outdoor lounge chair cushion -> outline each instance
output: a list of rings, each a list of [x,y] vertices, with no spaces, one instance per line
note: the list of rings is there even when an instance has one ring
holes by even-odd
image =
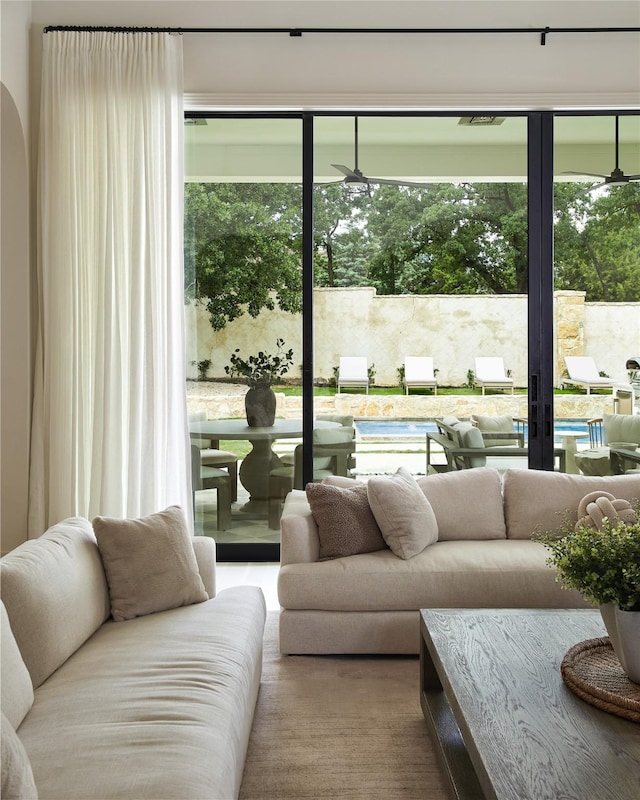
[[[206,601],[209,597],[200,576],[193,546],[183,511],[179,506],[172,506],[163,511],[136,520],[101,517],[94,518],[93,524],[109,587],[112,617],[116,621],[121,621],[178,607]]]
[[[477,448],[481,450],[485,449],[485,443],[481,431],[469,422],[459,422],[452,427],[460,433],[460,441],[463,448]],[[476,456],[470,456],[465,459],[471,468],[483,467],[486,465],[486,457],[482,455]]]
[[[640,416],[628,414],[605,414],[603,416],[604,441],[608,444],[615,442],[624,442],[640,444]]]
[[[393,476],[371,477],[367,484],[367,495],[371,509],[386,542],[394,554],[403,559],[412,558],[438,539],[438,526],[434,512],[426,497],[409,471],[401,467]]]

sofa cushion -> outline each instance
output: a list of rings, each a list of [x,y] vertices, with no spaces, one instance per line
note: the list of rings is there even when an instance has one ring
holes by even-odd
[[[506,471],[503,477],[504,509],[508,539],[529,539],[534,532],[549,532],[556,531],[569,520],[575,524],[577,520],[577,509],[581,499],[588,493],[598,490],[608,491],[616,497],[630,501],[640,500],[640,475],[608,476],[587,476],[536,470],[510,470]]]
[[[121,621],[182,606],[205,601],[209,599],[198,570],[196,558],[183,511],[179,506],[171,506],[163,511],[138,519],[94,518],[93,524],[109,587],[112,618]]]
[[[23,660],[11,628],[9,620],[4,604],[0,601],[0,633],[1,637],[0,648],[1,670],[1,699],[0,703],[2,710],[14,728],[18,727],[31,707],[34,698],[33,687],[29,673]]]
[[[366,484],[357,484],[351,487],[344,487],[321,483],[309,483],[306,488],[306,492],[311,511],[318,527],[319,551],[319,560],[332,559],[359,553],[366,553],[388,548],[369,504]]]
[[[57,524],[40,537],[20,545],[0,560],[2,596],[15,638],[35,689],[91,636],[109,616],[109,596],[104,570],[93,532],[88,521],[80,518],[72,518]]]
[[[455,540],[505,539],[506,533],[502,499],[500,474],[493,468],[485,467],[445,473],[419,478],[417,482],[433,509],[437,521],[439,541]]]
[[[224,589],[212,600],[120,622],[108,621],[38,691],[36,701],[18,731],[29,755],[40,796],[46,800],[143,800],[237,798],[260,680],[265,604],[261,590],[250,585]]]
[[[24,746],[4,712],[2,712],[0,736],[1,746],[1,785],[0,796],[5,800],[37,800],[37,791],[30,762]]]
[[[311,611],[327,610],[349,613],[417,610],[421,608],[528,607],[589,607],[576,590],[565,590],[555,579],[557,573],[547,565],[548,551],[540,542],[498,539],[490,541],[437,541],[409,560],[403,561],[387,550],[313,564],[308,563],[290,564],[281,568],[278,583],[278,597],[283,608]]]
[[[438,527],[433,509],[413,477],[407,469],[400,467],[394,476],[371,477],[367,484],[367,494],[370,507],[383,535],[385,541],[395,555],[403,559],[411,558],[438,539]]]

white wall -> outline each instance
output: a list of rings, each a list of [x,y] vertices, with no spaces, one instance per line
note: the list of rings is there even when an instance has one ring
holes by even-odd
[[[223,105],[275,106],[292,104],[332,107],[392,106],[469,107],[521,107],[634,105],[640,103],[640,36],[636,34],[553,34],[542,48],[537,34],[411,35],[344,35],[308,34],[299,38],[281,34],[184,34],[185,88],[192,100]],[[634,0],[537,0],[502,0],[496,3],[479,0],[414,1],[394,0],[299,0],[295,2],[264,0],[233,0],[229,2],[145,2],[126,0],[118,2],[63,2],[34,0],[34,25],[59,24],[94,24],[199,27],[511,27],[640,26],[640,5]]]
[[[31,253],[29,139],[30,112],[28,47],[31,7],[29,2],[3,2],[0,6],[1,38],[0,46],[1,106],[0,110],[1,174],[0,227],[0,293],[1,303],[0,326],[0,511],[1,551],[6,552],[27,538],[28,481],[33,350],[32,345]]]

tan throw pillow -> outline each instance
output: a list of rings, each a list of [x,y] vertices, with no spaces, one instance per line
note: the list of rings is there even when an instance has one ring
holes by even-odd
[[[37,800],[37,791],[30,762],[24,746],[4,713],[1,713],[1,787],[0,796],[5,800]]]
[[[321,483],[309,483],[306,488],[307,497],[314,518],[318,527],[319,551],[319,560],[324,560],[377,551],[388,548],[369,506],[366,483],[347,488]]]
[[[438,526],[433,509],[413,477],[406,469],[401,467],[393,476],[371,477],[367,485],[368,499],[374,516],[382,532],[384,539],[395,555],[403,559],[412,558],[438,539]]]
[[[177,607],[206,601],[208,596],[199,573],[193,547],[182,508],[172,506],[163,511],[137,520],[95,517],[93,524],[109,587],[113,620],[120,621]]]

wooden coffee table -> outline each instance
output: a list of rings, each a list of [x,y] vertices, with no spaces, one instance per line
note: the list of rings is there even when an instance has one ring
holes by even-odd
[[[581,641],[607,635],[598,611],[588,610],[440,609],[421,611],[421,705],[436,742],[438,754],[453,796],[461,800],[558,800],[638,800],[640,796],[640,725],[599,710],[574,695],[561,679],[560,664],[569,647]]]

